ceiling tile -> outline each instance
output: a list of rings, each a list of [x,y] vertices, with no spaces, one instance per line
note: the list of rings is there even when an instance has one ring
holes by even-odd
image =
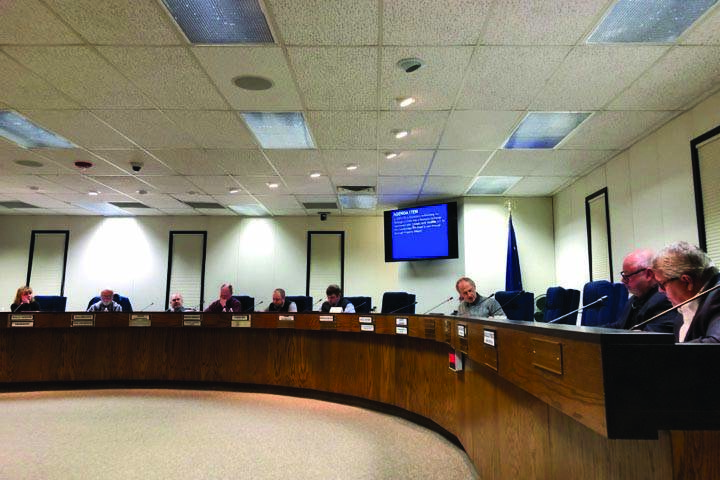
[[[140,2],[131,0],[75,0],[71,1],[61,0],[45,0],[50,7],[71,26],[92,44],[101,45],[114,44],[131,45],[135,44],[146,45],[158,45],[179,44],[184,42],[178,30],[162,7],[159,2],[149,1]]]
[[[173,170],[154,157],[139,149],[128,149],[126,150],[96,150],[92,152],[110,163],[118,167],[127,173],[133,173],[131,162],[143,163],[140,172],[143,175],[173,175]],[[93,169],[93,175],[95,172],[96,165]]]
[[[440,145],[445,148],[464,148],[493,149],[500,148],[510,135],[517,124],[524,117],[524,112],[514,111],[487,111],[465,110],[456,110],[451,113]]]
[[[607,6],[607,0],[503,0],[496,3],[492,16],[482,37],[484,44],[499,45],[571,45],[579,42],[598,20]]]
[[[139,145],[148,148],[188,148],[197,146],[191,136],[170,120],[160,110],[99,110],[94,112],[98,116]]]
[[[271,213],[275,216],[305,216],[307,212],[303,209],[287,209],[277,208],[275,209],[271,209]]]
[[[171,196],[181,202],[214,202],[214,199],[209,195],[200,194],[196,193],[191,194],[189,193],[182,194],[174,194]]]
[[[39,154],[56,162],[68,170],[61,172],[66,174],[77,173],[83,173],[97,175],[118,175],[126,173],[112,164],[107,162],[88,151],[80,149],[42,149]],[[78,161],[83,161],[93,163],[92,167],[82,171],[73,164]]]
[[[162,108],[207,109],[226,109],[227,105],[187,48],[181,47],[99,47],[99,52],[111,62]]]
[[[251,195],[243,194],[223,194],[221,195],[214,195],[212,196],[214,200],[222,205],[226,206],[235,205],[233,206],[246,205],[257,205],[258,203]]]
[[[615,151],[591,150],[554,150],[550,149],[536,150],[516,150],[498,150],[480,173],[484,176],[562,176],[566,177],[579,176],[586,173],[614,155]]]
[[[5,1],[0,4],[0,44],[74,44],[81,43],[83,39],[79,37],[44,5],[39,0],[24,0],[20,1]]]
[[[173,216],[199,216],[202,214],[196,210],[191,208],[185,209],[179,209],[163,208],[161,209],[166,215]]]
[[[96,216],[101,214],[93,212],[79,207],[75,208],[53,209],[53,213],[59,215],[87,216]]]
[[[343,175],[347,173],[346,166],[349,164],[354,164],[358,166],[356,172],[365,175],[377,175],[378,171],[378,155],[376,150],[321,150],[320,153],[327,171],[331,175]]]
[[[206,156],[212,161],[216,162],[228,173],[238,176],[253,176],[274,175],[275,172],[270,164],[259,150],[248,150],[209,149],[205,151]]]
[[[294,194],[319,194],[323,195],[328,194],[335,194],[334,190],[328,177],[324,176],[312,179],[305,175],[303,176],[287,176],[283,177],[290,192]]]
[[[202,46],[191,50],[198,59],[220,92],[234,109],[266,111],[271,110],[284,110],[297,111],[302,110],[302,104],[282,49],[276,46]],[[273,81],[273,86],[270,90],[254,91],[241,89],[232,82],[234,78],[242,75],[250,75],[263,77]]]
[[[381,109],[399,110],[396,99],[412,96],[416,99],[416,103],[412,105],[409,109],[449,109],[453,106],[472,52],[472,47],[387,47],[382,49]],[[424,66],[415,72],[407,73],[396,65],[397,61],[404,58],[419,58],[426,62]]]
[[[292,67],[296,73],[300,91],[309,109],[333,109],[338,110],[349,109],[374,109],[377,105],[377,49],[369,47],[343,47],[331,48],[309,47],[290,47],[288,53]]]
[[[435,155],[430,171],[430,175],[435,176],[474,176],[482,167],[493,152],[489,151],[438,150]]]
[[[242,188],[238,185],[238,181],[231,176],[227,175],[209,175],[207,176],[190,176],[186,178],[196,187],[188,189],[191,190],[197,190],[212,195],[226,195],[231,188]]]
[[[235,112],[225,111],[177,111],[165,110],[165,115],[194,138],[197,144],[205,148],[250,148],[257,146],[251,134],[240,120]]]
[[[186,177],[174,175],[172,176],[150,176],[145,175],[137,177],[139,179],[151,185],[157,192],[165,194],[185,193],[196,188],[194,184],[187,180]],[[139,187],[149,191],[150,189],[143,187]]]
[[[161,216],[165,213],[157,209],[137,208],[123,208],[122,210],[134,216]]]
[[[180,210],[191,210],[192,208],[169,195],[159,194],[145,194],[147,195],[138,196],[138,200],[142,203],[150,207],[163,210],[167,209]]]
[[[651,111],[640,111],[634,112],[618,111],[616,112],[598,112],[583,122],[560,147],[564,149],[584,148],[601,149],[622,149],[627,147],[634,141],[644,134],[659,126],[674,116],[677,112]]]
[[[720,76],[720,47],[675,47],[654,65],[631,86],[615,99],[611,104],[610,108],[617,109],[679,109],[687,106],[700,96],[717,87]]]
[[[283,182],[281,181],[280,177],[274,176],[267,176],[265,177],[245,177],[241,179],[238,179],[246,190],[252,194],[265,195],[289,194],[290,192]],[[268,187],[267,183],[274,183],[278,184],[278,187],[274,189]],[[307,180],[311,180],[309,178],[305,177]]]
[[[380,112],[379,123],[379,145],[384,148],[396,149],[415,148],[435,148],[438,143],[449,113],[448,111],[394,111],[392,112]],[[393,130],[409,130],[410,134],[406,138],[397,139],[394,136]]]
[[[139,200],[142,195],[138,194],[138,190],[144,190],[151,194],[166,193],[155,189],[134,176],[127,175],[125,176],[95,176],[89,177],[94,180],[108,187],[117,191],[133,197]]]
[[[308,115],[308,120],[316,145],[323,148],[363,148],[370,147],[375,148],[377,144],[377,114],[373,112],[360,112],[338,111],[331,112],[319,111],[310,111]]]
[[[659,46],[609,46],[593,45],[574,48],[532,104],[531,108],[537,110],[588,110],[601,108],[625,88],[663,54],[669,47]]]
[[[5,149],[0,149],[0,175],[17,175],[50,174],[58,174],[62,169],[59,165],[31,151],[20,148],[9,148]],[[18,165],[14,162],[21,160],[27,160],[42,163],[43,165],[39,167],[29,167]]]
[[[45,176],[43,177],[53,182],[57,187],[48,191],[48,195],[59,200],[72,203],[83,202],[99,203],[113,201],[128,201],[128,196],[114,191],[105,186],[100,184],[80,175],[60,175],[58,176]],[[86,193],[90,191],[100,192],[100,195],[95,196],[91,196]]]
[[[62,47],[4,47],[5,52],[42,77],[58,89],[86,107],[93,108],[114,108],[123,107],[134,108],[151,106],[147,98],[104,59],[91,48],[83,46],[64,46]]]
[[[55,209],[60,208],[68,208],[71,206],[67,203],[40,193],[29,193],[27,194],[16,194],[12,195],[12,200],[20,201],[43,208]]]
[[[271,162],[277,169],[280,174],[284,176],[289,175],[308,175],[313,172],[327,173],[322,161],[322,158],[318,150],[267,150],[266,153]]]
[[[335,202],[339,206],[338,198],[334,195],[296,195],[297,201],[302,204],[309,203],[326,203]],[[328,211],[333,212],[338,212],[339,208],[337,209],[327,209]],[[314,209],[309,212],[317,212],[319,209]]]
[[[386,159],[382,154],[379,159],[379,174],[383,176],[394,176],[417,175],[424,176],[427,172],[433,157],[434,150],[406,150],[398,152],[398,156],[392,159]]]
[[[494,2],[490,0],[396,0],[384,3],[383,18],[383,41],[385,45],[475,45],[480,34],[490,12],[490,7]]]
[[[58,90],[26,68],[20,65],[4,53],[0,52],[0,89],[0,99],[15,109],[32,108],[77,108],[77,104],[66,97]]]
[[[550,196],[556,191],[565,185],[569,183],[575,179],[569,177],[526,177],[522,179],[507,191],[504,193],[507,195],[540,196]]]
[[[208,216],[237,216],[237,214],[231,210],[227,209],[196,209],[200,214]]]
[[[417,199],[416,193],[411,195],[378,195],[378,206],[389,208],[393,208],[399,206],[416,203]]]
[[[424,178],[423,176],[412,176],[398,177],[378,177],[378,193],[382,195],[399,195],[418,194]]]
[[[269,5],[283,41],[287,45],[376,45],[378,41],[378,2],[374,0],[268,0]]]
[[[335,187],[346,186],[350,186],[354,187],[359,186],[365,186],[376,187],[377,183],[377,176],[369,176],[357,174],[350,174],[347,171],[345,175],[336,175],[331,177],[332,183]]]
[[[460,109],[499,110],[525,110],[541,90],[546,82],[561,63],[569,51],[571,47],[499,46],[478,47],[468,69],[465,84],[458,99],[456,107]]]
[[[717,7],[707,15],[703,20],[692,27],[680,41],[680,44],[695,45],[720,45],[720,8]]]
[[[75,144],[89,149],[98,148],[127,148],[133,146],[130,141],[104,123],[89,111],[73,110],[29,110],[20,112],[35,123],[64,137]]]
[[[256,199],[266,207],[273,211],[273,212],[278,209],[286,210],[291,209],[302,209],[302,207],[292,195],[257,195]]]
[[[428,177],[422,189],[422,194],[438,194],[446,196],[455,196],[462,195],[472,183],[474,177],[458,176],[438,176],[436,177]]]
[[[0,177],[0,191],[8,194],[23,193],[31,193],[30,186],[39,187],[39,192],[44,193],[73,193],[73,190],[66,188],[57,180],[64,177],[63,175],[58,176],[40,175],[13,175]]]

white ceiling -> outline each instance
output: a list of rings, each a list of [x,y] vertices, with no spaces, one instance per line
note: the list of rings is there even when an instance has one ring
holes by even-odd
[[[0,108],[15,110],[78,145],[78,150],[23,149],[0,139],[0,201],[21,200],[40,209],[0,209],[1,214],[103,214],[109,202],[141,202],[151,208],[127,210],[132,215],[238,215],[233,210],[192,209],[184,201],[214,202],[265,215],[307,215],[302,202],[336,201],[337,185],[371,185],[378,190],[378,212],[391,206],[463,195],[479,176],[522,176],[506,195],[550,196],[720,87],[720,7],[716,5],[672,45],[586,45],[585,39],[614,2],[600,0],[261,0],[275,39],[273,46],[191,46],[159,0],[26,0],[0,3]],[[502,150],[501,146],[528,110],[592,111],[593,115],[554,150]],[[317,150],[262,150],[238,113],[242,111],[303,111]],[[231,81],[238,75],[261,75],[274,81],[273,89],[257,92],[240,90]],[[395,66],[404,57],[420,57],[427,65],[410,75]],[[401,112],[395,98],[414,95],[418,102]],[[412,135],[398,141],[390,131],[409,128]],[[16,165],[16,160],[34,160],[44,165],[35,168]],[[83,172],[72,164],[81,159],[95,164]],[[141,172],[132,172],[130,162],[144,162]],[[385,159],[386,151],[399,151],[397,159]],[[313,171],[323,174],[319,179],[308,178]],[[88,197],[89,189],[102,194]]]

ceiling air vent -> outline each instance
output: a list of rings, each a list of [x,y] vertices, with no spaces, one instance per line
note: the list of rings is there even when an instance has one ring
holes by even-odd
[[[211,202],[183,202],[187,205],[193,208],[198,209],[226,209],[223,205],[217,203]]]
[[[26,202],[16,201],[6,201],[4,202],[0,202],[0,207],[9,208],[9,209],[26,208],[41,208],[37,206],[25,203]]]
[[[130,208],[139,208],[144,209],[151,208],[139,202],[108,202],[112,205],[116,207],[125,209]]]
[[[338,205],[334,202],[308,202],[303,204],[304,208],[308,210],[321,210],[334,209],[338,209]]]

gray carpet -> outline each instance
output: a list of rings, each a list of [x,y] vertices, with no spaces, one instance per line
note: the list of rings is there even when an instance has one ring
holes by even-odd
[[[354,407],[314,400],[263,394],[169,390],[103,390],[97,391],[49,392],[0,394],[0,479],[81,479],[148,478],[337,479],[397,479],[440,478],[444,480],[478,478],[466,454],[434,432],[402,419]]]

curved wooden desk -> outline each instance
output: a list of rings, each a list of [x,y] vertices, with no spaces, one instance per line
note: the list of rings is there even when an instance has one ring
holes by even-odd
[[[134,381],[175,382],[224,382],[292,387],[353,396],[399,407],[430,419],[458,437],[483,478],[686,478],[697,473],[705,478],[718,477],[715,456],[720,438],[716,432],[692,432],[684,430],[720,430],[720,395],[714,385],[705,387],[691,367],[699,360],[717,363],[720,350],[714,346],[675,346],[670,335],[644,335],[598,329],[508,321],[472,320],[450,317],[339,314],[332,316],[299,313],[287,317],[263,312],[245,315],[205,314],[198,316],[152,312],[143,314],[111,313],[94,314],[94,327],[72,327],[73,322],[85,323],[81,313],[34,313],[30,317],[7,314],[0,326],[0,389],[23,390],[33,383],[111,382]],[[448,354],[454,351],[464,352],[465,368],[461,373],[448,369]],[[129,323],[149,323],[150,327],[129,327]],[[405,332],[396,326],[404,319],[407,323]],[[19,327],[31,321],[31,328]]]

